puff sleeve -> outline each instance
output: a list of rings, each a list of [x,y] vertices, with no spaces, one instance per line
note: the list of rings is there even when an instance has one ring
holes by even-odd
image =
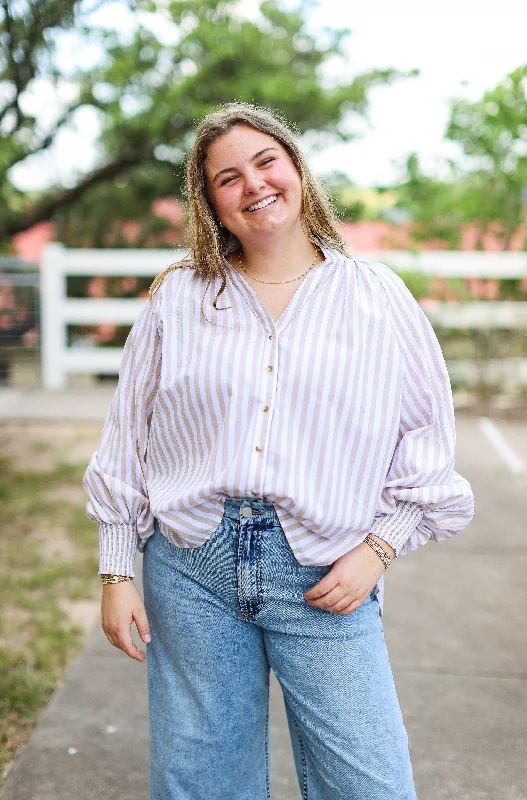
[[[139,535],[151,529],[154,521],[149,502],[146,480],[146,458],[150,426],[161,368],[161,333],[154,298],[148,301],[131,330],[125,344],[119,375],[119,381],[103,429],[98,449],[93,455],[82,482],[89,498],[86,508],[87,516],[99,525],[99,572],[134,576],[134,562]]]
[[[438,541],[452,536],[465,528],[474,516],[474,499],[470,483],[454,470],[456,437],[453,400],[450,381],[442,350],[429,320],[400,277],[383,264],[382,278],[387,298],[387,313],[404,362],[404,369],[398,438],[370,532],[392,545],[397,555],[403,555],[433,540]]]

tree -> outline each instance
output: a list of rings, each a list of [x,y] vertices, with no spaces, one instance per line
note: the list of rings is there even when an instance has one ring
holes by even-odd
[[[482,99],[475,103],[460,99],[453,101],[451,108],[451,117],[446,133],[447,138],[460,144],[472,164],[468,176],[466,193],[467,207],[473,220],[478,222],[482,234],[493,223],[499,223],[498,235],[504,250],[508,250],[513,235],[522,222],[522,188],[527,185],[527,64],[512,71],[503,82],[490,91],[485,92]]]
[[[449,248],[456,249],[460,246],[462,227],[469,224],[477,226],[479,232],[478,245],[483,248],[483,235],[490,230],[500,239],[504,250],[509,249],[512,237],[523,221],[522,189],[527,186],[527,65],[512,71],[502,83],[484,94],[482,99],[474,102],[463,99],[451,100],[451,113],[445,137],[460,144],[465,157],[465,163],[448,161],[449,179],[441,180],[425,175],[421,169],[417,155],[413,153],[407,158],[405,179],[398,188],[398,205],[409,210],[413,220],[413,238],[417,242],[429,239],[437,239],[446,243]]]
[[[219,104],[237,99],[277,108],[296,124],[300,133],[325,134],[345,141],[354,138],[341,124],[350,111],[365,117],[369,88],[417,73],[375,69],[341,85],[329,86],[321,73],[328,60],[342,57],[347,30],[323,30],[316,39],[306,31],[304,2],[294,11],[282,9],[277,0],[264,0],[258,21],[241,17],[238,0],[136,0],[135,29],[128,37],[116,30],[97,27],[90,16],[96,0],[0,0],[0,37],[5,51],[0,60],[0,81],[5,90],[0,105],[0,196],[5,211],[0,222],[0,242],[44,220],[53,220],[83,243],[115,239],[115,223],[124,219],[146,219],[157,197],[182,194],[184,154],[190,144],[195,121]],[[72,186],[54,185],[39,193],[24,194],[11,182],[13,166],[52,147],[59,134],[84,106],[96,109],[100,119],[99,162],[91,172],[79,175]],[[29,92],[40,78],[57,88],[65,82],[75,89],[73,100],[64,104],[57,121],[43,132],[37,119],[27,111]],[[80,47],[96,47],[101,55],[95,65],[64,70],[57,56],[61,36],[70,29],[76,30]],[[173,38],[156,35],[152,21],[162,17]],[[161,230],[162,220],[150,219],[150,230]],[[143,242],[149,239],[144,225],[139,234]]]
[[[446,243],[448,249],[458,249],[461,241],[461,226],[463,222],[463,213],[464,199],[462,182],[454,180],[441,180],[428,176],[422,171],[417,154],[412,152],[407,158],[405,167],[406,173],[405,179],[397,188],[397,198],[396,206],[409,212],[412,220],[411,237],[416,244],[426,241],[435,240]]]

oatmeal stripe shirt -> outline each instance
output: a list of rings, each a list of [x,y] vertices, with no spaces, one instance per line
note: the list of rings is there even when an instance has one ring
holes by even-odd
[[[370,531],[387,541],[400,556],[433,540],[439,541],[464,529],[473,517],[473,495],[469,482],[455,471],[455,424],[451,387],[443,354],[430,322],[400,277],[383,263],[345,256],[330,247],[321,247],[325,258],[306,275],[276,324],[252,287],[226,260],[227,284],[214,309],[212,303],[221,285],[220,276],[207,281],[188,265],[170,272],[142,311],[126,340],[118,384],[99,443],[83,479],[88,496],[87,515],[99,524],[100,572],[134,575],[135,551],[142,552],[158,518],[160,531],[177,547],[199,547],[219,528],[225,497],[251,497],[274,503],[282,528],[299,563],[306,565],[327,565],[362,542]]]

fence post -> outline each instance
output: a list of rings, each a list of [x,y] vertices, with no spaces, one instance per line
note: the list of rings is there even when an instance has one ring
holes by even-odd
[[[66,294],[66,284],[64,266],[66,259],[65,248],[59,243],[49,243],[44,249],[43,255],[40,266],[40,285],[41,289],[40,302],[41,326],[41,368],[43,389],[54,390],[65,388],[67,383],[67,378],[63,362],[63,355],[66,345],[66,328],[63,321],[63,311]]]

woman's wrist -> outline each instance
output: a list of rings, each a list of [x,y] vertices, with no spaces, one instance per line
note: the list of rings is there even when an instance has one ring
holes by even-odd
[[[373,550],[382,562],[386,570],[395,556],[395,552],[391,546],[383,540],[370,533],[365,538],[364,543]]]

